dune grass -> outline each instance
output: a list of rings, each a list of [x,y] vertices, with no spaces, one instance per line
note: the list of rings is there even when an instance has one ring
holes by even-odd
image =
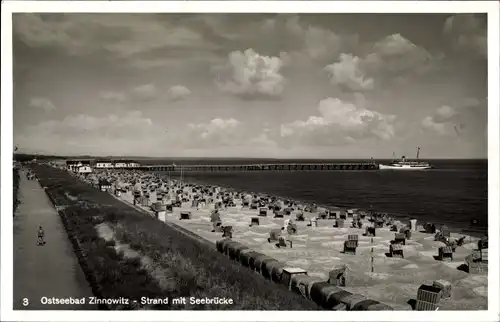
[[[158,221],[121,202],[110,195],[82,182],[64,171],[41,165],[32,165],[33,169],[40,181],[56,204],[66,206],[64,210],[68,232],[77,237],[81,248],[86,255],[86,262],[99,291],[103,296],[115,298],[121,296],[138,300],[142,297],[159,298],[188,297],[187,305],[178,306],[154,306],[155,309],[230,310],[320,310],[319,306],[297,294],[288,291],[284,286],[275,284],[217,252],[215,248],[199,242],[177,230]],[[221,298],[232,299],[233,305],[219,305],[215,304],[195,305],[189,304],[189,297],[204,298]],[[115,247],[116,242],[125,245],[142,256],[152,260],[148,267],[144,267],[138,258],[128,258]],[[95,227],[104,224],[112,228],[116,241],[105,241],[98,233]]]

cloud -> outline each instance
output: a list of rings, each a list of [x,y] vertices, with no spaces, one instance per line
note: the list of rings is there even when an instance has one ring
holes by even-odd
[[[127,94],[123,92],[117,91],[101,91],[99,95],[103,100],[113,101],[115,102],[122,103],[126,101],[127,99]]]
[[[141,99],[151,99],[155,97],[157,93],[157,89],[155,85],[151,83],[152,84],[146,84],[138,86],[132,89],[132,93],[136,98]]]
[[[221,91],[235,95],[243,98],[252,99],[266,99],[279,97],[283,92],[285,85],[285,77],[281,74],[281,70],[284,65],[283,59],[279,57],[262,56],[252,49],[248,49],[243,52],[239,51],[234,51],[229,54],[228,63],[224,66],[217,67],[218,76],[217,74],[216,84]]]
[[[191,147],[202,147],[206,148],[222,146],[232,146],[242,138],[242,133],[239,129],[241,122],[233,118],[223,119],[219,118],[215,118],[207,123],[196,123],[198,124],[191,123],[187,125],[188,134],[185,144]]]
[[[184,99],[191,95],[191,91],[186,87],[181,85],[176,85],[171,87],[170,87],[167,92],[168,98],[172,101],[176,101]]]
[[[394,122],[396,117],[393,115],[385,115],[336,98],[328,98],[321,101],[318,106],[319,116],[310,116],[306,121],[300,120],[281,125],[280,134],[281,138],[288,142],[319,146],[324,145],[336,145],[349,143],[359,140],[373,138],[388,140],[394,137]]]
[[[13,29],[14,35],[29,47],[58,49],[72,56],[79,56],[98,55],[102,59],[108,59],[125,63],[124,67],[155,68],[158,64],[158,55],[150,57],[152,53],[161,53],[169,57],[161,57],[162,65],[168,60],[188,59],[192,54],[201,57],[217,49],[219,45],[206,41],[201,33],[181,25],[173,20],[166,19],[160,14],[89,13],[53,14],[13,14]],[[150,60],[157,63],[148,64]]]
[[[436,109],[433,114],[424,118],[421,123],[423,129],[432,131],[435,133],[442,135],[455,135],[458,131],[462,132],[472,127],[482,126],[486,126],[486,118],[483,123],[478,113],[482,112],[482,107],[487,112],[487,106],[481,101],[476,98],[465,98],[460,106],[454,107],[444,105]]]
[[[322,64],[332,59],[336,59],[342,52],[353,50],[359,43],[359,37],[355,35],[340,34],[328,29],[323,28],[319,26],[313,26],[302,19],[297,15],[282,14],[270,19],[260,22],[260,29],[264,37],[267,36],[274,39],[281,39],[280,44],[288,44],[288,48],[281,48],[290,53],[294,61],[300,62],[306,60]]]
[[[374,44],[370,53],[364,59],[368,69],[379,73],[383,72],[390,75],[412,74],[414,73],[421,74],[429,71],[436,67],[436,63],[440,61],[441,56],[432,56],[425,48],[418,46],[400,34],[392,34],[382,39]]]
[[[360,91],[373,89],[374,83],[373,78],[366,77],[365,73],[361,69],[361,59],[350,54],[341,54],[339,62],[325,66],[325,69],[328,73],[332,84],[344,86],[353,91]]]
[[[413,77],[423,75],[438,70],[443,57],[442,55],[433,55],[423,48],[418,46],[407,39],[400,34],[392,34],[366,47],[363,55],[358,56],[348,53],[341,53],[337,61],[324,67],[330,78],[332,84],[341,88],[356,92],[370,90],[374,89],[375,85],[379,86],[390,83],[404,83]]]
[[[139,153],[147,153],[148,149],[154,148],[154,144],[158,142],[157,137],[162,135],[162,131],[156,126],[150,118],[143,116],[140,111],[133,111],[123,114],[112,114],[102,117],[84,114],[70,115],[61,120],[55,120],[45,121],[35,125],[27,127],[23,132],[15,136],[15,143],[25,150],[36,151],[41,147],[52,153],[64,151],[68,153],[81,154],[87,153],[104,155],[115,154],[126,154],[131,151]]]
[[[37,98],[32,98],[30,101],[30,106],[37,109],[41,109],[45,111],[46,112],[48,112],[56,110],[56,108],[55,106],[49,99],[41,97],[35,97]]]
[[[422,121],[422,125],[424,129],[431,130],[441,135],[452,134],[453,127],[455,126],[454,122],[459,114],[459,112],[455,108],[445,105],[440,107],[436,110],[432,116],[425,117]]]
[[[455,51],[464,53],[468,52],[472,52],[477,54],[481,57],[487,58],[487,40],[486,21],[482,19],[477,15],[472,14],[457,14],[448,18],[445,22],[443,29],[443,34],[450,40],[452,47]]]
[[[445,135],[449,133],[448,124],[444,123],[437,123],[433,116],[426,116],[422,121],[422,127],[427,130],[431,130],[441,135]]]

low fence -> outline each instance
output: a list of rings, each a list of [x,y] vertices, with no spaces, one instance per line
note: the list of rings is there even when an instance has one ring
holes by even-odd
[[[383,311],[394,310],[390,306],[374,300],[368,299],[361,295],[348,292],[336,286],[330,284],[318,278],[303,274],[301,275],[292,275],[289,281],[289,289],[297,293],[314,302],[325,309],[330,310],[369,311]],[[277,283],[282,283],[283,271],[285,264],[271,257],[255,251],[240,243],[229,239],[223,239],[216,242],[216,247],[219,252],[226,255],[233,260],[237,261],[242,265]]]

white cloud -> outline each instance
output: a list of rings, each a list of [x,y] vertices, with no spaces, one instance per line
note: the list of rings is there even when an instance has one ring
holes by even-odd
[[[103,100],[113,101],[121,103],[125,102],[127,100],[127,96],[124,92],[114,91],[101,91],[99,95]]]
[[[111,114],[107,116],[100,117],[84,114],[70,115],[61,120],[44,121],[36,125],[27,127],[22,133],[18,133],[15,137],[15,142],[24,150],[36,151],[41,147],[53,153],[58,153],[62,151],[79,154],[89,153],[105,155],[112,154],[125,154],[131,151],[139,153],[147,153],[147,149],[152,149],[151,142],[158,142],[156,137],[162,134],[150,118],[144,117],[140,111],[133,111],[122,115]]]
[[[399,34],[394,34],[383,38],[365,50],[365,54],[360,56],[356,56],[352,54],[344,53],[340,54],[337,62],[327,65],[325,68],[333,85],[348,89],[354,92],[370,90],[374,89],[375,85],[383,84],[388,82],[405,83],[413,76],[419,76],[437,70],[443,57],[442,55],[433,55],[423,48],[418,46]]]
[[[365,58],[365,62],[373,71],[384,71],[392,74],[411,73],[422,73],[427,72],[429,68],[434,67],[433,63],[438,57],[434,57],[425,49],[418,46],[400,34],[392,34],[375,43],[370,53]]]
[[[233,118],[225,119],[215,118],[207,123],[200,123],[196,124],[192,123],[188,124],[187,128],[188,132],[188,136],[186,136],[186,144],[196,147],[201,147],[206,148],[220,146],[230,146],[236,144],[242,137],[242,132],[239,128],[241,124],[239,121]]]
[[[167,94],[170,100],[175,101],[181,100],[187,98],[190,94],[191,96],[191,91],[186,87],[182,85],[177,85],[170,87],[169,90],[168,89]]]
[[[426,116],[422,121],[422,126],[424,129],[431,130],[441,135],[445,135],[450,132],[449,131],[448,124],[444,123],[438,123],[433,116]]]
[[[440,135],[455,135],[463,132],[471,127],[481,125],[481,123],[474,124],[481,120],[480,116],[478,119],[478,112],[482,112],[480,106],[482,102],[475,98],[465,98],[461,106],[457,107],[452,107],[445,105],[436,109],[433,114],[424,118],[421,123],[424,130],[431,130]]]
[[[354,91],[368,90],[373,89],[374,83],[373,78],[366,77],[360,65],[362,61],[359,57],[354,56],[351,54],[341,54],[338,62],[326,66],[325,69],[328,73],[331,80],[332,84],[337,85],[345,86],[351,90]]]
[[[157,87],[153,84],[146,84],[135,87],[132,91],[133,95],[138,98],[141,99],[150,99],[156,96],[157,92]]]
[[[263,56],[259,54],[252,49],[248,49],[243,52],[239,51],[234,51],[229,54],[227,65],[219,68],[216,83],[221,91],[247,98],[271,98],[280,96],[285,86],[285,77],[280,73],[284,63],[281,57],[275,57]]]
[[[448,18],[445,23],[443,28],[443,32],[450,40],[454,50],[461,52],[474,52],[483,57],[487,57],[487,38],[486,25],[484,21],[480,20],[480,18],[474,14],[457,14]]]
[[[56,110],[56,108],[54,104],[49,99],[41,97],[35,97],[37,98],[32,98],[30,101],[30,106],[37,109],[41,109],[45,111],[46,112],[48,112]]]
[[[386,140],[390,139],[394,137],[394,127],[395,115],[386,115],[357,106],[352,103],[345,102],[335,98],[328,98],[321,101],[318,106],[319,116],[311,116],[305,121],[299,120],[289,123],[281,125],[280,134],[285,141],[313,145],[332,145],[349,143],[359,139],[376,138]]]

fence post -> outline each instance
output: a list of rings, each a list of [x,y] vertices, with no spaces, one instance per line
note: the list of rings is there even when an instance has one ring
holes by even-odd
[[[371,271],[373,274],[374,270],[374,258],[373,249],[374,251],[373,246],[373,238],[371,238],[371,242],[372,246],[371,251]]]

